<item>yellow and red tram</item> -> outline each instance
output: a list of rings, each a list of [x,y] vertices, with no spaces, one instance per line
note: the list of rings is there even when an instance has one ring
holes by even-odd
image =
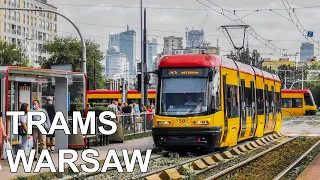
[[[94,103],[100,102],[112,103],[112,100],[122,99],[122,92],[119,90],[91,90],[87,91],[87,102],[89,103],[96,102]],[[126,98],[128,103],[130,103],[132,101],[141,101],[142,95],[140,94],[142,93],[137,90],[128,90],[127,92],[127,96]],[[156,94],[156,90],[148,90],[148,99],[150,103],[155,103]]]
[[[165,56],[160,59],[157,73],[158,75],[158,86],[156,98],[156,110],[154,118],[152,132],[155,145],[162,148],[192,147],[210,149],[235,146],[240,141],[255,137],[261,137],[268,133],[275,132],[279,132],[282,123],[280,98],[281,84],[279,77],[254,67],[226,58],[213,55],[175,55],[171,56]]]
[[[314,99],[310,90],[304,89],[295,90],[289,89],[284,89],[281,91],[282,97],[282,115],[285,116],[298,116],[311,115],[315,115],[317,111],[317,107],[314,101]]]

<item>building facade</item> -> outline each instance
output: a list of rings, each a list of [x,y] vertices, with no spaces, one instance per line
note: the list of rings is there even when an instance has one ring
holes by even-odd
[[[201,47],[204,41],[204,31],[202,30],[191,30],[187,32],[188,39],[187,40],[187,48],[192,48]]]
[[[106,57],[106,77],[111,79],[115,79],[126,78],[127,76],[127,62],[128,60],[125,53],[120,53],[119,48],[118,50],[116,46],[113,46],[108,49]]]
[[[119,50],[120,46],[119,48],[120,45],[119,34],[115,34],[111,33],[113,34],[109,34],[109,39],[108,48],[115,47],[117,47]]]
[[[168,36],[170,37],[165,37],[164,40],[164,47],[163,51],[164,55],[170,55],[174,54],[174,49],[182,49],[183,47],[183,39],[182,37]]]
[[[38,62],[41,57],[49,57],[48,54],[41,53],[41,50],[44,44],[48,41],[52,41],[57,34],[57,18],[56,14],[48,12],[15,11],[7,10],[0,10],[0,35],[1,39],[8,43],[13,43],[22,48],[30,65],[36,67],[40,67]],[[47,3],[47,0],[1,0],[1,5],[4,7],[20,8],[41,9],[47,9],[57,11],[57,7]]]
[[[196,48],[188,48],[174,49],[174,53],[175,55],[180,54],[203,54],[201,53],[206,54],[213,54],[218,55],[218,48],[214,47],[211,47],[207,46],[208,47]]]
[[[308,61],[308,60],[313,58],[314,54],[314,48],[313,44],[309,43],[302,43],[300,47],[300,61],[304,62]]]
[[[126,54],[126,56],[129,62],[129,75],[134,76],[136,75],[136,65],[137,67],[136,60],[136,32],[133,30],[129,30],[129,28],[128,27],[127,31],[123,32],[120,33],[119,38],[119,42],[120,52]]]

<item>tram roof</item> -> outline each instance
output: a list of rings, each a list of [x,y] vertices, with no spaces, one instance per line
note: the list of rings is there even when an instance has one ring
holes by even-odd
[[[268,72],[259,69],[249,65],[239,62],[233,60],[225,57],[221,58],[221,57],[217,55],[195,54],[186,54],[182,55],[167,55],[162,57],[159,62],[159,68],[167,68],[174,67],[178,68],[189,67],[222,67],[235,70],[239,70],[241,72],[253,75],[256,75],[261,76],[267,79],[278,81],[280,81],[279,77]]]
[[[192,54],[194,55],[186,54],[184,55],[171,55],[163,56],[159,61],[159,65],[158,63],[159,68],[172,67],[212,67],[221,66],[221,57],[214,55]]]
[[[311,93],[311,91],[307,89],[282,89],[281,92],[284,93]]]
[[[12,74],[31,75],[39,76],[54,77],[66,77],[69,75],[85,75],[81,72],[75,72],[59,70],[46,69],[29,67],[11,66],[0,66],[0,73],[7,74],[7,73]]]

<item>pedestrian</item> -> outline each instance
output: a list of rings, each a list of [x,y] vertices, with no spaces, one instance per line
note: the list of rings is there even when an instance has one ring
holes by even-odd
[[[25,132],[24,134],[19,134],[21,137],[22,142],[21,143],[21,149],[26,150],[27,150],[28,144],[28,139],[30,139],[30,135],[27,134],[28,130],[27,125],[27,112],[30,110],[29,105],[30,104],[25,103],[24,102],[21,106],[19,111],[21,111],[25,112],[25,115],[23,116],[19,116],[19,127],[20,125]]]
[[[37,150],[36,151],[35,158],[34,157],[35,162],[37,160],[39,155],[38,148],[38,143],[40,143],[40,152],[45,149],[46,149],[46,135],[42,134],[41,133],[38,128],[34,127],[32,130],[33,142],[33,149]],[[33,103],[32,110],[29,111],[39,111],[43,112],[46,116],[46,120],[44,124],[43,122],[43,126],[46,130],[48,132],[51,126],[50,119],[45,109],[40,108],[40,103],[38,100],[34,100]],[[33,121],[37,121],[41,120],[41,117],[39,116],[33,116]]]
[[[119,103],[117,105],[119,113],[121,114],[122,112],[122,106],[121,108],[122,104],[122,100],[120,99],[119,98],[117,102]]]
[[[134,102],[133,105],[133,106],[135,113],[136,116],[140,117],[140,108],[138,104],[136,103],[138,102]]]
[[[152,126],[153,114],[153,112],[150,105],[149,107],[148,105],[147,110],[147,123],[148,121],[147,125],[147,129],[150,130],[151,130]]]
[[[131,105],[127,105],[129,104],[125,102],[124,104],[124,108],[123,106],[122,110],[124,118],[124,125],[125,129],[131,130],[130,129],[130,125],[131,125],[130,121],[131,117],[132,109]]]
[[[53,102],[53,97],[49,96],[47,98],[47,103],[42,107],[47,111],[48,115],[48,116],[50,120],[51,125],[54,119],[55,115],[56,112],[55,109]],[[55,151],[55,132],[51,135],[47,135],[46,142],[48,150],[52,153]]]
[[[0,135],[0,154],[2,155],[3,146],[2,142],[3,144],[3,137],[7,143],[8,140],[8,137],[4,129],[3,123],[2,120],[2,112],[0,112],[0,132],[1,130]],[[2,169],[1,162],[1,157],[0,160],[0,170]]]
[[[112,104],[111,104],[107,107],[110,108],[112,112],[114,112],[117,118],[118,121],[119,119],[119,114],[118,107],[118,103],[115,99],[114,101],[113,99]]]

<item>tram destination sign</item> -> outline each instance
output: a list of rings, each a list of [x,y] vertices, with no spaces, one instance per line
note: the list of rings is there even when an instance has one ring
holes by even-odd
[[[164,69],[163,75],[166,76],[204,76],[204,69],[197,68],[189,69],[182,69],[178,68],[180,69]]]

